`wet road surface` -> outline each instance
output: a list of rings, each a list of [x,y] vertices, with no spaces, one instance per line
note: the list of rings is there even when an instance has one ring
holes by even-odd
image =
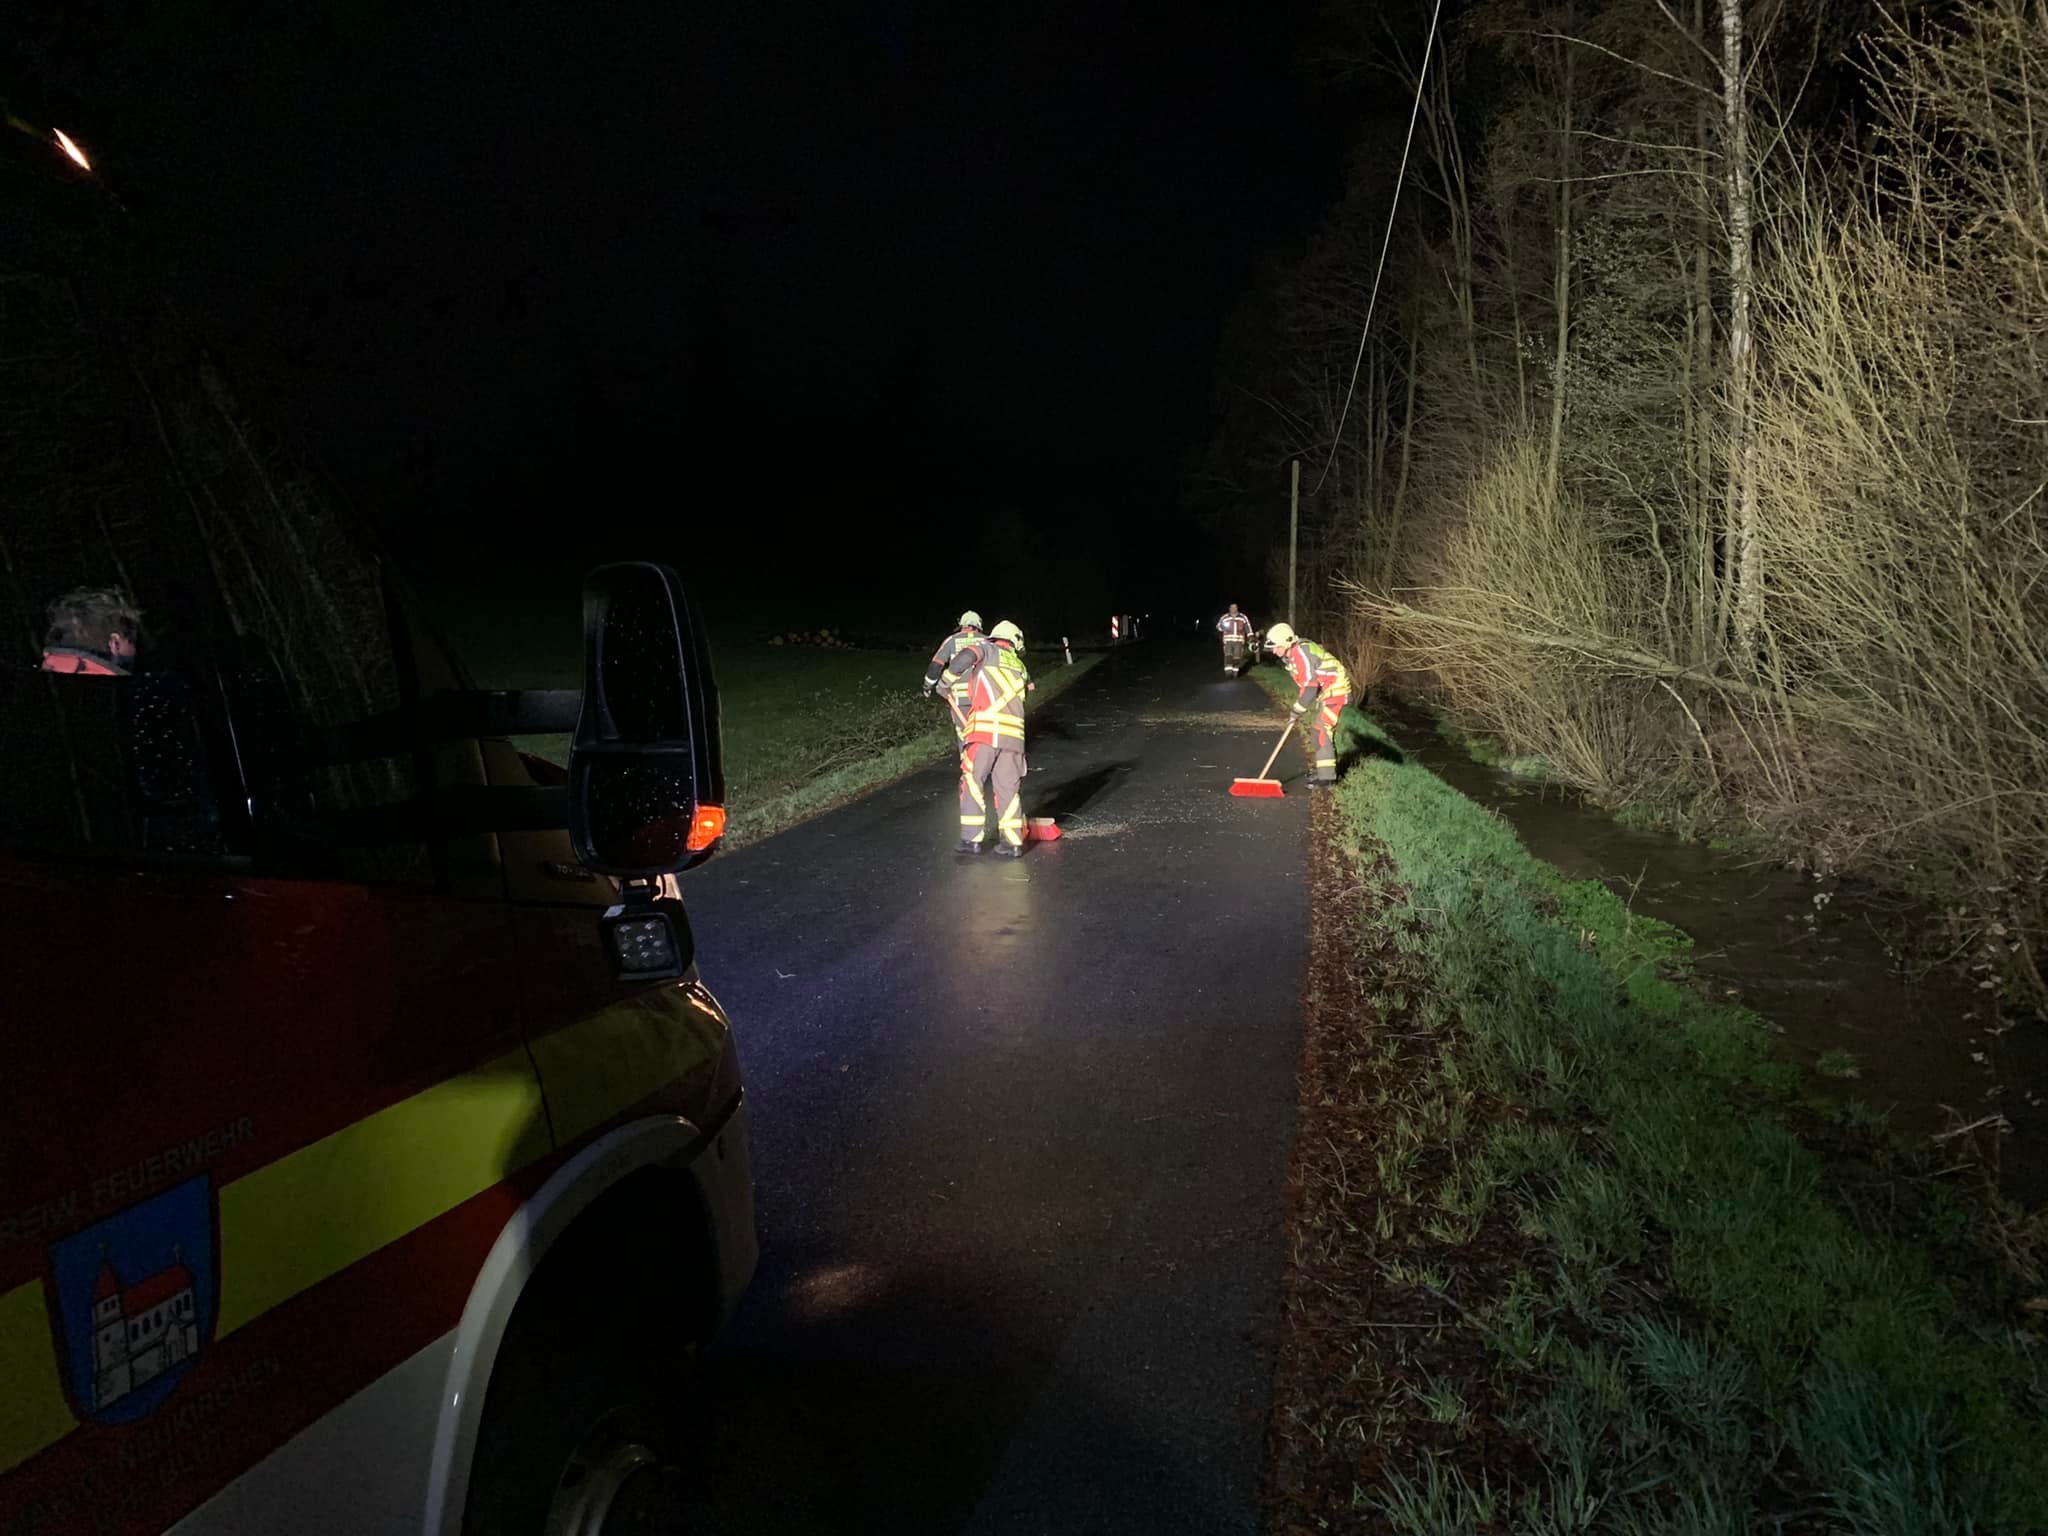
[[[1015,860],[958,857],[953,775],[934,769],[685,877],[705,977],[734,1017],[747,1070],[763,1260],[754,1288],[691,1384],[705,1475],[688,1516],[695,1529],[775,1532],[1248,1532],[1256,1529],[1280,1264],[1281,1187],[1292,1133],[1306,911],[1302,874],[1307,798],[1299,753],[1282,754],[1287,800],[1233,800],[1229,779],[1258,772],[1280,719],[1254,682],[1223,680],[1216,647],[1158,640],[1115,654],[1032,721],[1026,810],[1058,817],[1068,836]]]

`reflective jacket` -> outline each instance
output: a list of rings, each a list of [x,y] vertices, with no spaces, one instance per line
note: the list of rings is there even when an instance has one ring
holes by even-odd
[[[1226,638],[1235,638],[1246,639],[1251,635],[1252,625],[1248,616],[1241,613],[1233,614],[1227,613],[1218,620],[1216,627]]]
[[[1025,696],[1032,683],[1023,660],[1006,641],[979,638],[960,648],[944,673],[950,685],[966,682],[971,686],[968,729],[963,741],[1023,750],[1025,742]]]
[[[1298,702],[1304,708],[1320,694],[1348,698],[1351,691],[1351,681],[1347,670],[1335,656],[1313,641],[1299,639],[1284,654],[1284,658],[1300,691]]]
[[[120,677],[128,675],[126,669],[114,664],[98,653],[71,647],[49,646],[44,649],[41,662],[41,670],[57,673]]]
[[[934,653],[925,675],[928,684],[936,685],[944,672],[960,650],[983,638],[977,630],[962,629],[946,637]],[[970,683],[964,678],[949,679],[949,687],[954,699],[964,711],[967,705]]]

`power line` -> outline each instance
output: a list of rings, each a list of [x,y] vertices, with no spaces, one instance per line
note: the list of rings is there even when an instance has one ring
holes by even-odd
[[[1311,490],[1311,497],[1319,491],[1333,464],[1355,389],[1359,369],[1365,349],[1388,251],[1426,80],[1441,8],[1441,0],[1434,1],[1424,55],[1419,68],[1417,86],[1379,259],[1345,399],[1324,466]]]

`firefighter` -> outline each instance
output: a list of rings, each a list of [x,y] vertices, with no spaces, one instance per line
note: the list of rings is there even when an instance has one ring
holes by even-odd
[[[1233,602],[1215,626],[1222,636],[1225,675],[1237,676],[1244,667],[1247,649],[1252,633],[1251,620]]]
[[[1301,638],[1284,621],[1273,626],[1266,634],[1266,649],[1287,667],[1301,692],[1291,711],[1296,718],[1308,715],[1312,704],[1317,706],[1314,728],[1315,755],[1311,786],[1326,787],[1337,783],[1336,728],[1339,715],[1349,700],[1352,685],[1347,670],[1339,660],[1319,644]]]
[[[1014,622],[998,621],[985,638],[973,641],[957,652],[943,674],[949,683],[970,685],[969,715],[961,760],[960,805],[961,835],[957,851],[966,854],[981,854],[992,809],[1000,855],[1022,857],[1026,831],[1019,790],[1028,768],[1025,752],[1025,702],[1033,686],[1023,659],[1024,637]]]
[[[119,588],[101,589],[79,588],[65,594],[47,605],[48,627],[42,651],[41,669],[50,672],[104,676],[128,676],[135,667],[141,619],[135,603]]]
[[[982,620],[978,612],[970,609],[960,614],[955,631],[942,641],[929,662],[922,687],[924,697],[930,697],[939,687],[942,674],[961,649],[982,639]],[[968,710],[971,681],[949,682],[946,695],[956,734],[956,744],[964,745],[968,722]]]

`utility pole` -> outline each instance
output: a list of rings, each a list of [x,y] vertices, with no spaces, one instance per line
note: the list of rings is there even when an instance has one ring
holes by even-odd
[[[1295,622],[1296,596],[1296,566],[1298,527],[1298,511],[1300,466],[1298,458],[1290,461],[1290,517],[1287,620],[1291,628]]]

